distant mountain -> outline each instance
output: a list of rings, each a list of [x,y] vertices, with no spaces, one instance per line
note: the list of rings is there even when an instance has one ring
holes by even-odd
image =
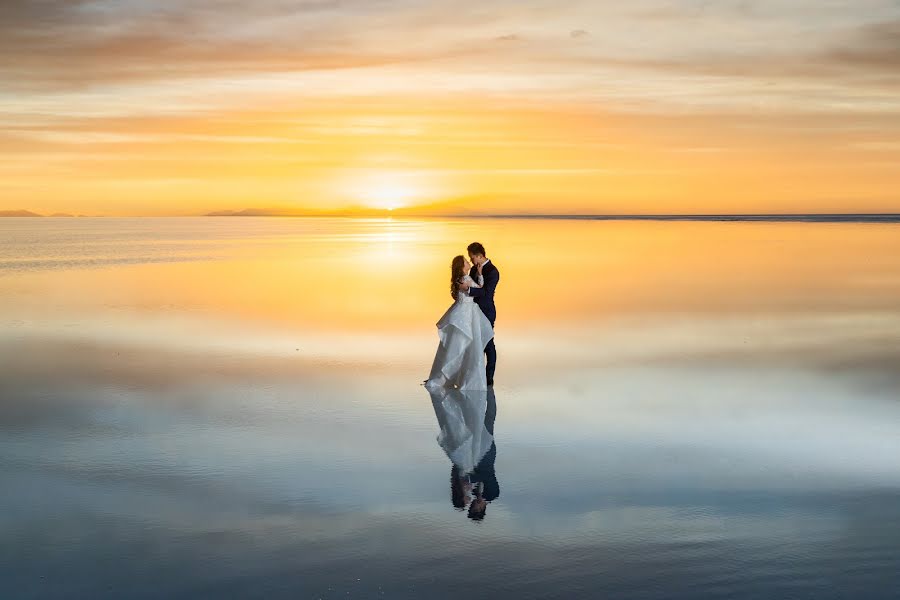
[[[0,210],[0,217],[46,217],[44,215],[26,210]],[[58,212],[46,216],[51,217],[65,218],[86,217],[98,217],[103,215],[94,215],[74,214]]]
[[[220,210],[207,213],[203,216],[293,216],[289,213],[284,211],[284,209],[258,208],[248,208],[241,210]]]
[[[44,216],[30,211],[24,210],[0,210],[0,217],[41,217]]]

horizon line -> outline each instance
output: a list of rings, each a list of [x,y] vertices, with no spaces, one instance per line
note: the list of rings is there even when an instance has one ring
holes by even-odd
[[[98,215],[64,214],[57,213],[46,215],[31,211],[15,210],[0,210],[0,218],[160,218],[235,217],[247,218],[260,217],[325,218],[423,218],[522,219],[591,220],[683,220],[688,221],[739,220],[817,220],[900,221],[900,212],[875,212],[853,213],[838,212],[820,213],[653,213],[639,214],[574,213],[419,213],[376,209],[356,212],[338,211],[331,212],[289,213],[251,214],[234,211],[230,214],[152,215]]]

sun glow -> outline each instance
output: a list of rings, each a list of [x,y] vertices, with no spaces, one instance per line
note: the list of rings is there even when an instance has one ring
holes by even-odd
[[[356,187],[355,194],[367,207],[388,210],[409,206],[422,197],[422,191],[411,175],[402,173],[377,173],[360,181]]]

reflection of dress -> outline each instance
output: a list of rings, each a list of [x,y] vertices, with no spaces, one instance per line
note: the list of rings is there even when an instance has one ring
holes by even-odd
[[[484,348],[493,337],[493,329],[489,321],[472,297],[464,292],[458,292],[456,301],[439,320],[437,324],[440,341],[427,383],[428,387],[457,387],[463,390],[487,390],[487,383],[485,369]],[[470,276],[465,276],[464,281],[473,287],[477,285]]]
[[[485,418],[488,407],[488,391],[466,391],[449,388],[429,387],[428,389],[440,428],[437,440],[439,444],[453,463],[464,473],[471,473],[493,446],[493,434],[488,430]]]

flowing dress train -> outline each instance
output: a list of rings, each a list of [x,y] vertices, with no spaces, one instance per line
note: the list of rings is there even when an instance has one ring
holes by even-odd
[[[471,296],[460,290],[455,301],[437,323],[439,343],[429,378],[425,385],[429,387],[453,387],[463,390],[487,390],[484,348],[494,335],[490,322]],[[471,285],[476,285],[470,277],[466,276],[464,280]]]

